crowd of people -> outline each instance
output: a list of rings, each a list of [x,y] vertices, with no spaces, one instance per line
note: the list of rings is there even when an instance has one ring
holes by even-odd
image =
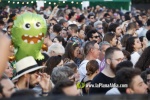
[[[120,10],[116,9],[109,9],[104,6],[86,7],[82,10],[76,7],[68,8],[60,8],[56,5],[52,10],[51,6],[42,8],[38,10],[34,7],[29,7],[25,6],[18,8],[13,9],[8,6],[5,7],[0,10],[0,80],[0,97],[5,98],[25,96],[33,97],[50,96],[60,95],[69,96],[81,96],[99,94],[110,95],[133,94],[148,94],[150,90],[150,9],[146,10],[141,10],[135,9],[130,11],[124,12]],[[15,46],[11,42],[12,37],[11,34],[11,28],[13,27],[13,23],[17,17],[26,12],[36,13],[39,14],[45,18],[47,26],[47,32],[44,38],[43,46],[41,48],[41,52],[45,59],[39,60],[35,59],[31,56],[24,57],[24,58],[18,61],[15,60],[15,56],[16,50]]]

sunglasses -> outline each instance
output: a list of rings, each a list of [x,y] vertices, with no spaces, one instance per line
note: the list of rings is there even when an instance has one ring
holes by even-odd
[[[93,38],[100,38],[100,36],[93,36]]]

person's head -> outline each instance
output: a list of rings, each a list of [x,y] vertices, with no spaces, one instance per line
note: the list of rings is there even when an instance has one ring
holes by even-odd
[[[13,70],[10,64],[11,63],[7,63],[6,69],[5,69],[4,73],[10,78],[14,77],[13,76]]]
[[[92,25],[87,25],[85,28],[85,35],[91,30],[93,29]]]
[[[68,23],[65,19],[61,19],[59,22],[59,23],[62,27],[67,28],[68,27]]]
[[[150,49],[150,46],[146,48],[145,49],[140,57],[135,65],[135,67],[141,69],[141,71],[145,71],[146,69],[150,67],[150,51],[149,53]]]
[[[133,65],[131,61],[122,61],[124,62],[120,62],[116,67],[116,72],[123,68],[133,68]]]
[[[53,43],[59,43],[63,45],[64,48],[66,46],[66,42],[62,36],[57,36],[53,39]]]
[[[147,88],[148,88],[146,84],[144,82],[140,75],[141,73],[142,72],[138,69],[127,68],[123,68],[119,70],[116,74],[116,76],[115,81],[116,79],[116,84],[125,84],[126,86],[127,87],[122,87],[120,88],[121,87],[118,88],[121,93],[132,94],[147,94]]]
[[[74,73],[72,69],[66,66],[62,66],[64,67],[55,67],[52,72],[51,77],[52,82],[55,84],[56,84],[60,81],[62,81],[66,79],[68,79],[74,82],[75,80]]]
[[[61,95],[74,96],[79,96],[80,94],[79,90],[77,88],[75,83],[69,80],[65,79],[66,80],[62,80],[56,84],[54,88],[52,90],[50,94],[51,95]]]
[[[84,30],[80,29],[78,31],[78,36],[79,38],[84,40],[85,39],[85,35]]]
[[[132,32],[128,34],[134,35],[135,31],[136,33],[136,27],[137,29],[136,24],[135,22],[130,22],[127,27],[127,31],[131,31]]]
[[[69,13],[69,21],[71,19],[76,20],[77,16],[76,12],[73,12],[73,11]]]
[[[150,90],[150,69],[148,67],[146,70],[141,73],[141,76],[144,81],[147,85],[148,87],[149,92]]]
[[[89,76],[94,76],[92,75],[96,76],[99,72],[99,65],[97,61],[95,60],[91,60],[87,63],[86,67],[86,71],[87,71],[86,75]]]
[[[44,72],[45,72],[49,75],[51,75],[53,68],[58,66],[60,66],[58,67],[63,66],[63,61],[61,56],[59,55],[57,56],[53,56],[48,59],[46,63],[46,67],[47,66],[44,70]]]
[[[65,50],[63,46],[59,43],[54,43],[48,48],[48,52],[49,56],[54,56],[61,55],[62,56],[65,52]]]
[[[78,21],[80,23],[85,23],[85,16],[83,14],[79,16]]]
[[[122,50],[122,51],[124,55],[125,59],[130,61],[131,59],[130,52],[129,52],[126,50]]]
[[[74,60],[77,56],[78,58],[79,51],[80,47],[79,49],[79,44],[75,42],[68,42],[65,48],[64,58],[68,58],[72,60]]]
[[[8,98],[11,97],[12,93],[16,92],[15,91],[15,87],[12,81],[4,74],[3,74],[0,79],[0,97]]]
[[[68,27],[68,31],[70,35],[71,33],[71,35],[77,33],[78,31],[78,26],[75,24],[70,24]]]
[[[89,22],[90,21],[91,22],[95,22],[95,15],[91,13],[88,15]]]
[[[122,46],[121,41],[117,39],[116,46],[118,48],[121,50],[122,50]]]
[[[108,28],[108,32],[110,32],[115,33],[117,37],[120,37],[121,35],[121,26],[120,28],[119,24],[115,23],[111,23]]]
[[[139,38],[141,42],[142,47],[147,47],[148,45],[148,41],[146,37],[144,36],[143,36],[139,37]]]
[[[59,24],[55,24],[53,27],[53,32],[55,32],[59,35],[62,29],[60,25]]]
[[[111,45],[106,41],[102,41],[102,43],[101,41],[99,45],[100,51],[100,60],[103,60],[105,56],[105,53],[106,49],[110,47]]]
[[[108,65],[114,74],[116,70],[116,66],[121,62],[124,60],[124,56],[122,51],[118,48],[114,47],[110,47],[106,50],[105,55],[105,60],[107,65],[107,67]]]
[[[78,82],[80,78],[80,75],[77,68],[78,68],[77,64],[76,64],[73,62],[67,62],[69,63],[65,63],[64,66],[67,66],[73,70],[75,78],[75,82]]]
[[[40,66],[44,66],[49,58],[48,54],[44,53],[41,54],[44,56],[44,59],[40,60],[36,60],[36,61],[39,67]]]
[[[37,83],[38,85],[38,81],[36,81],[38,77],[39,79],[40,75],[39,73],[41,68],[42,69],[46,67],[47,66],[38,66],[37,62],[35,60],[32,56],[27,56],[29,57],[25,57],[17,62],[15,66],[16,66],[16,76],[12,78],[14,79],[11,80],[15,80],[19,79],[18,80],[16,83],[17,85],[20,84],[24,84],[24,85],[23,87],[19,87],[19,89],[25,89],[32,88],[36,86]]]
[[[111,47],[116,46],[117,39],[115,34],[111,32],[107,32],[109,33],[106,33],[103,39],[103,41],[108,41],[106,42],[110,43],[111,46],[113,46]]]
[[[98,59],[99,57],[100,52],[99,47],[99,45],[95,42],[97,41],[90,41],[86,43],[84,47],[84,52],[85,56],[90,56],[94,59]]]
[[[132,37],[128,38],[126,45],[126,50],[131,53],[136,52],[138,52],[139,48],[140,50],[142,46],[140,41],[138,37]]]
[[[121,40],[121,43],[123,47],[126,47],[126,43],[128,39],[128,38],[132,36],[131,34],[125,34]]]
[[[150,40],[150,31],[149,29],[146,33],[146,37],[148,40],[149,42]]]
[[[27,98],[28,97],[37,97],[38,96],[37,92],[33,91],[35,90],[27,89],[21,89],[23,90],[18,90],[11,95],[11,98],[23,97]]]
[[[94,28],[98,31],[96,32],[103,33],[103,28],[102,21],[96,21],[94,24]]]
[[[93,29],[94,30],[91,30],[86,34],[87,38],[87,40],[92,41],[94,40],[97,41],[98,44],[101,40],[99,33],[98,34],[97,30]]]
[[[50,21],[50,25],[52,26],[58,23],[56,19],[54,18],[53,17]]]

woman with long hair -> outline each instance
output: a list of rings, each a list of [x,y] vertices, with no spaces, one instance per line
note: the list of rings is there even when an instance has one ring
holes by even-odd
[[[126,46],[126,50],[130,53],[131,57],[131,61],[133,64],[134,66],[138,60],[140,57],[140,56],[139,52],[142,47],[141,43],[138,37],[130,37],[127,41]]]

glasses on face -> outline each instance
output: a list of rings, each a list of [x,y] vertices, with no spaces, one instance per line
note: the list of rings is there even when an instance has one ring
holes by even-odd
[[[99,30],[102,30],[104,28],[102,27],[98,28],[95,29]]]
[[[100,38],[99,34],[98,36],[93,36],[93,38],[97,38],[95,39]]]
[[[50,26],[56,25],[54,23],[50,23]]]
[[[94,19],[94,17],[93,17],[89,19]]]

